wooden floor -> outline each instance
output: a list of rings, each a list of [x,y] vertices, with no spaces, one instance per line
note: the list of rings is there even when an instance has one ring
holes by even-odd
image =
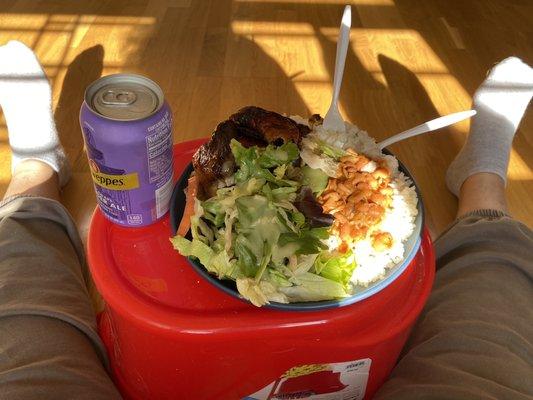
[[[178,142],[209,135],[217,123],[242,106],[252,104],[291,114],[325,113],[329,104],[338,25],[345,1],[341,0],[204,0],[1,0],[0,5],[0,45],[13,38],[23,41],[36,51],[52,82],[56,122],[74,171],[73,179],[64,190],[64,200],[85,238],[95,200],[78,123],[78,113],[85,87],[101,75],[125,71],[147,75],[160,84],[173,110],[175,119],[174,140]],[[441,115],[469,108],[472,95],[492,64],[510,55],[516,55],[533,65],[533,2],[526,0],[424,0],[354,0],[353,5],[353,25],[341,99],[342,111],[345,117],[379,139]],[[445,189],[444,176],[447,166],[461,146],[468,129],[468,122],[432,135],[412,139],[392,147],[399,158],[410,168],[421,187],[428,215],[428,224],[434,236],[454,218],[456,199]],[[533,226],[533,114],[529,112],[514,142],[509,173],[508,195],[511,213]],[[0,195],[4,192],[10,177],[10,156],[5,122],[0,120]]]

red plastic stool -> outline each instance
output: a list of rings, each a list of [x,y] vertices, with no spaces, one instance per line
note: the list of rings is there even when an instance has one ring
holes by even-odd
[[[100,317],[99,330],[109,353],[115,381],[125,398],[146,400],[173,399],[197,400],[312,398],[320,393],[352,393],[354,399],[370,399],[389,374],[429,294],[434,279],[435,259],[428,231],[424,230],[420,249],[408,267],[394,282],[378,293],[353,305],[321,311],[289,312],[255,307],[230,296],[215,287],[195,272],[185,259],[171,248],[168,216],[150,226],[142,228],[124,228],[109,222],[97,209],[93,215],[88,238],[88,260],[95,283],[107,305]],[[203,140],[177,144],[174,149],[175,177],[179,176]]]

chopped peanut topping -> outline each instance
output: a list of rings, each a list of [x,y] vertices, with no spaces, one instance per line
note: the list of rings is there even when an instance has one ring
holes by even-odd
[[[347,154],[340,159],[338,175],[336,178],[330,178],[327,187],[318,199],[325,213],[333,214],[335,218],[332,228],[332,233],[340,237],[341,243],[338,250],[342,252],[348,251],[349,245],[357,240],[364,239],[374,226],[380,223],[383,219],[386,209],[391,206],[393,190],[390,185],[391,175],[384,162],[376,161],[378,166],[373,173],[361,171],[371,160],[349,148]],[[373,247],[378,251],[382,251],[391,247],[393,239],[389,232],[378,232],[372,234]]]

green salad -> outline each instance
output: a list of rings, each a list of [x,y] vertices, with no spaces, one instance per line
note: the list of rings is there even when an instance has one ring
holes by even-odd
[[[305,204],[305,192],[316,195],[326,188],[328,177],[322,170],[299,165],[300,151],[297,145],[291,142],[278,146],[270,145],[263,148],[255,146],[246,148],[233,138],[230,145],[236,164],[236,170],[230,186],[218,189],[216,195],[204,201],[195,200],[194,213],[191,219],[191,239],[177,235],[171,239],[173,245],[182,255],[195,258],[212,274],[219,278],[235,281],[239,293],[258,307],[271,302],[285,303],[337,299],[348,296],[350,291],[350,278],[356,266],[351,251],[340,253],[328,248],[329,227],[314,223],[302,213],[297,205]],[[332,158],[342,155],[331,153]]]

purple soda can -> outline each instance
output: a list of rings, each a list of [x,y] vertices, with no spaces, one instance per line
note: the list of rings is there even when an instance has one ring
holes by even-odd
[[[108,219],[117,224],[129,227],[141,227],[151,224],[167,214],[173,184],[172,131],[172,112],[164,99],[162,89],[153,81],[142,76],[130,74],[115,74],[100,78],[87,88],[80,113],[80,122],[99,208]]]

